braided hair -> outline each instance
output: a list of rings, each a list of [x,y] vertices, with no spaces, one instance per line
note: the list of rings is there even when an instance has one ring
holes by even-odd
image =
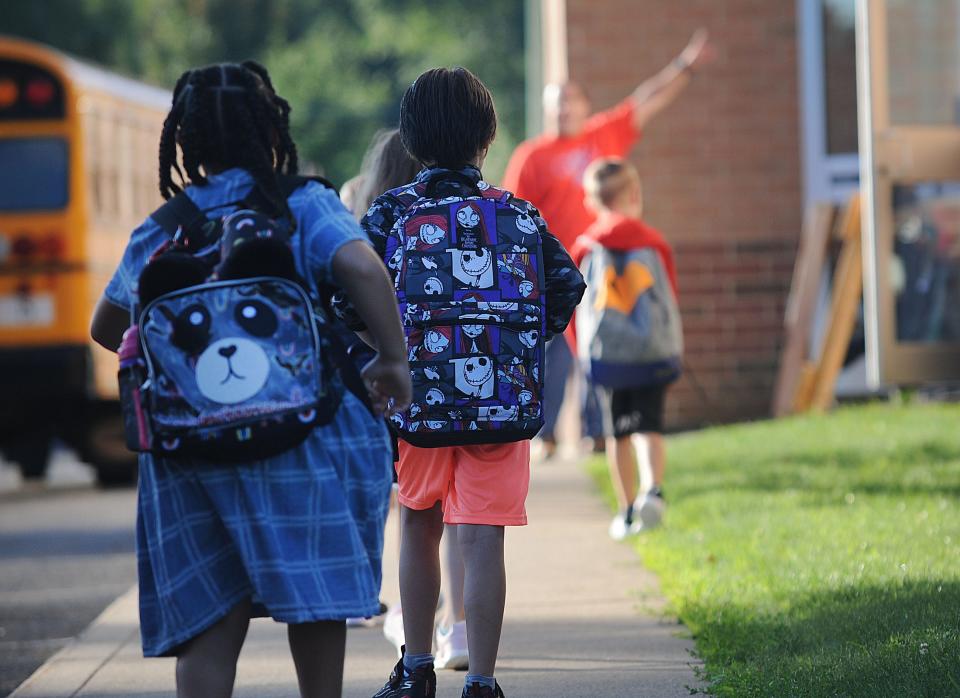
[[[179,78],[174,89],[172,107],[164,122],[159,146],[159,187],[161,195],[167,199],[182,191],[187,184],[206,185],[206,169],[212,166],[242,168],[250,172],[264,197],[276,210],[270,213],[292,218],[278,179],[279,174],[296,174],[299,156],[289,131],[290,104],[276,93],[266,68],[254,61],[246,61],[241,64],[231,63],[215,64],[187,71]],[[182,152],[182,169],[177,159],[177,144]],[[175,172],[179,182],[173,181]]]

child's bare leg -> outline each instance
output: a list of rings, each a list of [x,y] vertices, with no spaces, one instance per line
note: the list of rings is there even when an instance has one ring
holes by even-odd
[[[469,670],[472,675],[494,676],[505,605],[506,585],[504,559],[504,526],[461,524],[457,528],[465,569],[464,600],[467,623],[467,643],[470,651]]]
[[[250,599],[245,599],[232,608],[227,615],[196,637],[189,641],[177,656],[176,671],[177,698],[230,698],[235,681],[237,661],[248,629],[251,604]]]
[[[406,650],[410,655],[431,653],[434,622],[440,586],[440,570],[439,547],[443,529],[443,517],[441,507],[439,503],[427,510],[414,510],[401,505],[401,520],[402,532],[400,556],[400,589]]]
[[[658,487],[662,486],[665,469],[665,441],[661,433],[643,433],[648,445],[649,457],[652,473],[653,486]]]
[[[638,470],[636,454],[629,436],[618,438],[607,438],[607,448],[608,464],[612,482],[620,511],[624,511],[635,499],[638,489]]]
[[[344,621],[321,621],[309,623],[288,625],[288,640],[296,669],[301,698],[340,698],[342,691],[343,670],[346,636],[346,626]]]
[[[397,496],[397,490],[394,485],[391,489],[389,511],[387,516],[400,516],[400,505]],[[397,530],[397,540],[396,538],[397,549],[399,552],[402,541],[402,525],[398,524],[396,528]]]
[[[465,619],[464,602],[464,563],[458,538],[458,525],[444,525],[444,545],[441,580],[444,600],[444,612],[442,626],[449,628],[454,624]]]

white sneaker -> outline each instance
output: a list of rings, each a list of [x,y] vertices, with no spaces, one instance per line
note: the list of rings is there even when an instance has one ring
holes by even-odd
[[[611,521],[608,531],[609,536],[616,541],[622,541],[632,533],[632,524],[627,522],[625,512],[618,512]]]
[[[435,633],[436,648],[434,662],[435,669],[466,670],[469,664],[469,660],[466,629],[466,622],[461,620],[448,629],[438,626]]]
[[[658,527],[662,520],[665,509],[665,502],[658,488],[649,491],[641,497],[638,497],[634,504],[634,510],[636,518],[640,522],[642,530],[649,530]]]
[[[405,643],[405,637],[403,623],[402,609],[400,603],[394,603],[388,610],[385,616],[383,624],[383,633],[385,637],[390,643],[394,645],[397,651],[398,657],[402,657],[402,647]]]

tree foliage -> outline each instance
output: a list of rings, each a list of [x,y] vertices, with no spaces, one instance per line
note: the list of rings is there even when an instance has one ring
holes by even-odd
[[[500,119],[497,141],[488,159],[486,174],[495,182],[523,131],[523,4],[517,0],[489,0],[481,5],[465,0],[424,1],[420,0],[315,0],[5,0],[1,32],[32,38],[126,74],[169,87],[188,67],[214,62],[255,58],[268,65],[278,90],[293,104],[292,123],[302,159],[339,183],[355,174],[371,136],[378,129],[396,124],[401,94],[421,71],[439,65],[465,65],[486,82],[494,94]]]

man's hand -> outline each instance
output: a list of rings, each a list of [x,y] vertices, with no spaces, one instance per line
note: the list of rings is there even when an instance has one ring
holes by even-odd
[[[682,69],[688,69],[693,70],[702,65],[708,64],[714,59],[715,53],[712,46],[708,41],[708,31],[704,28],[700,28],[695,31],[687,45],[678,57],[678,61],[681,65]]]
[[[409,407],[412,397],[412,388],[409,365],[405,357],[398,360],[391,359],[379,354],[364,367],[361,373],[363,379],[375,411],[386,416],[390,416]]]

